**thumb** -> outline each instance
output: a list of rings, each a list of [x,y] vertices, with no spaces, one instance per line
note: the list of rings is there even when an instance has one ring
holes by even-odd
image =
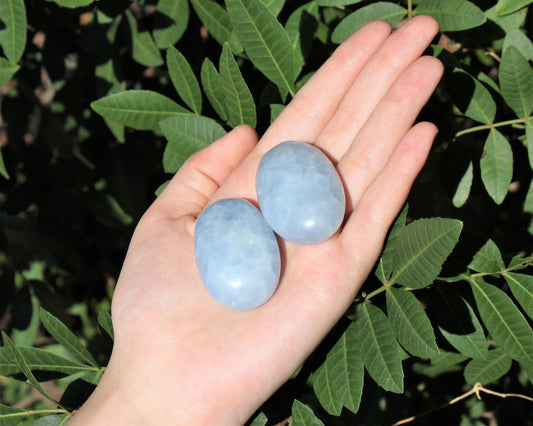
[[[166,217],[180,217],[188,215],[198,216],[216,191],[220,188],[231,174],[241,163],[257,144],[258,138],[254,129],[247,125],[240,125],[205,148],[190,156],[169,183],[151,207],[155,210],[161,210],[166,213]]]

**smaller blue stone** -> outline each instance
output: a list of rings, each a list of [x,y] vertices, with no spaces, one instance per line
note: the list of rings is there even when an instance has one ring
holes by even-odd
[[[306,245],[319,243],[328,239],[338,230],[344,218],[346,203],[343,184],[334,166],[325,154],[313,145],[294,141],[288,141],[279,144],[266,153],[261,160],[256,177],[256,187],[259,206],[267,222],[276,233],[286,240],[298,244]]]
[[[208,206],[201,214],[196,222],[194,238],[196,263],[203,283],[212,297],[225,306],[239,310],[252,309],[261,305],[269,299],[277,288],[281,267],[279,247],[275,236],[258,209],[250,202],[240,199],[223,199]]]

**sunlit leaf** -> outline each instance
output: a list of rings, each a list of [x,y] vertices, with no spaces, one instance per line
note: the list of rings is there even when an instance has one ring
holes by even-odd
[[[225,42],[229,42],[231,33],[233,29],[229,16],[225,9],[214,1],[210,0],[191,0],[191,4],[200,19],[207,29],[209,33],[220,45],[224,45]]]
[[[506,34],[503,46],[502,51],[505,51],[508,47],[513,46],[523,55],[525,59],[529,61],[533,59],[533,43],[530,38],[527,37],[522,30],[518,29],[514,29]]]
[[[93,3],[96,0],[50,0],[52,1],[60,6],[68,8],[74,8],[83,7]]]
[[[24,409],[16,408],[0,404],[0,424],[3,426],[14,426],[19,425],[22,420],[28,417],[28,410]]]
[[[498,288],[481,280],[480,278],[471,278],[470,282],[479,312],[486,327],[494,340],[511,358],[527,363],[533,362],[533,331],[524,317],[507,294]]]
[[[355,324],[356,334],[356,340],[358,343],[365,367],[370,375],[379,386],[386,390],[397,393],[403,393],[403,371],[400,354],[394,332],[388,318],[385,315],[380,309],[369,302],[361,304],[359,312],[360,314]]]
[[[436,286],[437,291],[434,295],[435,300],[434,304],[437,315],[438,328],[446,340],[463,355],[472,358],[479,358],[484,359],[487,355],[487,342],[483,328],[470,304],[462,297],[446,284]]]
[[[512,359],[500,348],[488,351],[487,359],[472,359],[465,367],[464,372],[464,376],[467,384],[481,383],[483,386],[498,379],[507,373],[511,369]]]
[[[295,70],[294,53],[290,38],[285,30],[277,20],[269,11],[265,5],[258,0],[226,0],[227,9],[234,29],[248,56],[254,65],[269,79],[279,87],[281,91],[294,93]]]
[[[201,73],[201,80],[204,92],[206,95],[212,107],[222,120],[226,121],[228,117],[224,101],[224,90],[220,76],[214,64],[207,58],[205,58],[202,64]]]
[[[426,314],[419,301],[413,293],[400,289],[388,287],[386,293],[387,315],[398,340],[403,347],[409,352],[414,355],[421,358],[430,358],[434,356],[439,352],[433,331],[433,328]]]
[[[166,60],[170,77],[175,88],[182,100],[197,114],[201,114],[202,106],[202,94],[197,80],[192,69],[187,60],[178,50],[171,46],[167,50]]]
[[[181,37],[187,28],[189,16],[189,5],[188,0],[159,0],[157,4],[157,13],[155,14],[154,21],[153,37],[156,44],[160,49],[165,49],[175,44]]]
[[[517,273],[509,272],[503,274],[504,277],[513,295],[528,316],[533,320],[533,276]]]
[[[221,81],[224,95],[225,107],[228,114],[228,124],[231,128],[241,124],[248,124],[254,128],[256,124],[256,110],[254,100],[250,91],[243,78],[239,68],[231,52],[228,44],[226,43],[223,48],[219,65]]]
[[[160,127],[168,142],[164,152],[163,161],[164,170],[168,173],[175,173],[181,166],[186,159],[195,152],[205,147],[214,141],[225,135],[226,131],[217,123],[213,120],[209,118],[201,116],[190,115],[188,116],[180,116],[170,117],[160,123]]]
[[[92,355],[80,341],[77,336],[72,333],[67,326],[66,326],[57,318],[41,307],[39,311],[39,315],[43,324],[46,329],[56,341],[62,345],[74,355],[78,358],[94,366],[98,366],[98,364]]]
[[[0,87],[4,85],[10,81],[15,73],[19,70],[19,65],[11,63],[5,59],[1,57],[0,58]]]
[[[18,346],[19,350],[31,371],[47,371],[56,372],[68,375],[79,373],[90,373],[97,369],[93,366],[89,366],[42,349],[23,346]],[[21,371],[16,361],[6,347],[0,348],[0,375],[7,376],[19,373]]]
[[[512,13],[528,5],[533,3],[533,0],[499,0],[496,6],[496,11],[498,15],[504,15]]]
[[[500,64],[499,73],[499,80],[502,94],[508,105],[512,108],[519,118],[527,118],[533,109],[533,69],[527,60],[515,46],[509,46],[503,52]]]
[[[358,410],[362,394],[364,379],[364,370],[363,361],[357,347],[355,323],[352,323],[329,352],[324,362],[313,374],[313,387],[316,395],[321,404],[327,412],[333,415],[340,415],[343,405],[355,414]]]
[[[369,22],[376,20],[383,20],[388,22],[394,26],[407,14],[407,10],[403,7],[394,3],[381,1],[379,2],[372,3],[359,9],[345,17],[337,26],[334,30],[331,36],[331,40],[335,43],[341,43],[357,30]]]
[[[434,17],[439,23],[441,31],[458,31],[476,27],[482,25],[486,20],[483,11],[470,1],[462,0],[422,0],[414,11],[414,15],[428,15]]]
[[[0,16],[3,24],[0,28],[0,44],[8,61],[15,65],[20,59],[24,51],[26,43],[26,34],[27,30],[26,11],[25,5],[23,0],[0,0]]]
[[[100,309],[97,317],[98,323],[102,328],[108,334],[111,339],[114,339],[114,333],[111,315],[106,311],[102,309]]]
[[[469,268],[479,272],[494,273],[498,272],[504,269],[505,265],[502,258],[501,253],[497,245],[489,238],[486,243],[477,251],[472,260],[468,266]]]
[[[304,404],[297,400],[294,400],[292,407],[292,419],[291,426],[324,426],[323,422],[318,419],[313,412],[313,411],[308,405]]]
[[[458,108],[465,114],[465,116],[482,123],[489,124],[493,122],[496,112],[496,104],[490,93],[479,81],[460,69],[456,69],[447,77],[447,82],[450,87],[449,92]]]
[[[481,177],[484,185],[488,193],[496,204],[501,204],[506,196],[512,179],[513,171],[513,155],[511,147],[504,135],[495,129],[491,129],[485,142],[483,155],[480,161]]]
[[[393,255],[396,240],[400,233],[405,226],[408,210],[408,205],[407,203],[397,217],[389,232],[389,234],[376,270],[376,275],[382,283],[385,283],[390,277],[392,273]]]
[[[135,61],[142,65],[149,66],[158,66],[164,63],[163,59],[151,35],[135,17],[131,10],[126,10],[125,14],[130,28],[131,40],[132,56]]]
[[[295,10],[289,17],[285,26],[285,29],[291,41],[293,47],[295,58],[295,72],[297,76],[305,63],[305,60],[311,48],[316,31],[318,27],[319,18],[318,9],[318,5],[314,2],[310,2]]]
[[[393,257],[393,274],[390,280],[391,284],[398,283],[411,288],[422,288],[431,284],[437,277],[444,262],[455,246],[457,242],[462,229],[462,222],[454,219],[438,218],[428,218],[415,221],[404,227],[396,240]]]
[[[190,112],[162,94],[147,90],[128,90],[99,99],[91,103],[93,110],[104,117],[109,119],[139,130],[152,130],[158,128],[159,122],[170,116],[191,114]]]

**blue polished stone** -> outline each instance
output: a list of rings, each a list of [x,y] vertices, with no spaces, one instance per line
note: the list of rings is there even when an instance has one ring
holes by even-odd
[[[303,245],[319,243],[328,239],[337,231],[344,218],[346,201],[342,182],[334,166],[324,153],[314,146],[302,142],[288,141],[279,144],[266,153],[261,160],[256,179],[256,186],[259,206],[267,222],[275,232],[287,241]]]
[[[197,266],[204,285],[213,298],[225,306],[240,310],[252,309],[263,304],[271,297],[278,285],[281,265],[279,248],[275,235],[257,208],[249,202],[241,199],[224,199],[207,206],[199,217],[195,227],[194,240]]]

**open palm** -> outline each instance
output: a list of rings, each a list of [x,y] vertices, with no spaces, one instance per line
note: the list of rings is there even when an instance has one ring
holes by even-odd
[[[112,310],[115,333],[115,344],[109,366],[98,388],[72,421],[83,423],[106,424],[105,419],[113,418],[113,424],[242,424],[298,368],[348,308],[379,255],[387,230],[403,204],[413,181],[423,165],[436,132],[435,126],[429,123],[412,124],[441,77],[442,65],[433,57],[420,57],[439,29],[433,18],[420,16],[411,20],[392,33],[387,22],[372,22],[345,41],[300,91],[258,142],[254,130],[247,126],[240,126],[189,159],[142,218],[133,236],[113,300]],[[347,196],[346,219],[340,231],[327,241],[313,246],[300,246],[280,241],[283,261],[282,279],[272,298],[261,307],[248,311],[234,311],[219,304],[209,296],[201,282],[194,259],[193,236],[196,218],[207,205],[219,199],[238,197],[256,201],[255,176],[262,154],[285,139],[314,143],[332,158],[344,183]]]

